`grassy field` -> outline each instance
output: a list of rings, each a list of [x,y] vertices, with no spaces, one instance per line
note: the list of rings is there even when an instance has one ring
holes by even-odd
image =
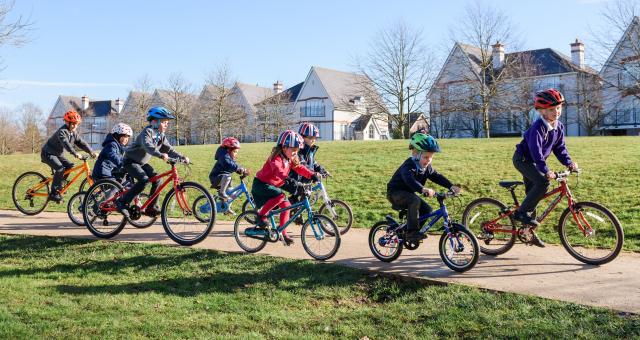
[[[483,338],[640,338],[640,317],[622,316],[607,310],[513,294],[497,294],[461,286],[424,286],[414,282],[400,282],[340,266],[262,256],[231,255],[213,251],[164,246],[53,238],[0,235],[0,338],[142,338],[337,338]]]
[[[582,137],[568,138],[567,144],[573,159],[579,163],[584,172],[578,179],[571,177],[570,187],[578,200],[599,202],[610,208],[619,217],[625,231],[625,250],[640,251],[640,137]],[[392,210],[385,197],[386,183],[397,168],[408,155],[406,140],[365,142],[361,141],[320,142],[317,160],[335,176],[327,180],[330,196],[347,201],[353,208],[356,227],[367,228]],[[484,196],[495,197],[506,203],[511,202],[508,192],[497,185],[498,181],[504,179],[521,179],[511,162],[514,146],[520,139],[462,139],[440,140],[443,151],[435,157],[434,168],[467,190],[461,200],[448,201],[450,210],[455,218],[459,219],[466,204],[476,198]],[[39,159],[39,155],[14,155],[0,157],[0,171],[5,179],[0,185],[0,208],[13,209],[10,192],[14,179],[22,172],[35,169],[47,174],[49,170]],[[208,174],[213,164],[214,145],[179,147],[180,151],[187,155],[195,162],[189,179],[208,185]],[[244,144],[239,156],[239,163],[248,167],[255,173],[263,164],[273,144],[258,143],[254,144]],[[560,243],[553,227],[567,202],[563,202],[541,228],[541,235],[546,242]],[[562,170],[561,166],[552,155],[548,161],[553,169]],[[168,168],[158,160],[154,160],[153,165],[158,171]],[[51,205],[50,210],[64,210],[64,206]],[[524,195],[524,190],[520,188],[520,195]],[[432,206],[437,203],[432,198]]]

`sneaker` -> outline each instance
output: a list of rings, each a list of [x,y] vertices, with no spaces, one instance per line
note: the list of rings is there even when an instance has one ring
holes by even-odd
[[[49,200],[53,201],[57,203],[63,202],[62,201],[63,199],[59,192],[56,191],[49,194]]]
[[[406,238],[409,240],[415,241],[419,241],[426,238],[426,235],[416,230],[417,231],[408,231],[406,235]]]
[[[228,200],[229,198],[229,196],[224,192],[220,190],[218,190],[218,196],[223,202]]]
[[[128,206],[123,203],[120,199],[116,200],[116,208],[118,212],[120,212],[128,221],[130,218],[130,214]]]
[[[299,225],[303,225],[304,223],[304,219],[300,216],[299,216],[294,220],[294,224],[295,223]]]
[[[294,244],[294,239],[289,236],[285,234],[283,234],[283,239],[285,242],[287,246],[289,246],[293,244]]]
[[[154,217],[159,215],[160,214],[160,210],[154,206],[152,206],[145,209],[144,215],[146,215],[150,217]]]
[[[526,213],[517,210],[515,214],[513,214],[513,218],[517,221],[521,222],[523,225],[536,227],[540,225],[540,223],[536,220],[532,218]]]
[[[259,229],[267,229],[268,227],[267,221],[266,221],[265,217],[258,215],[258,220],[256,223],[256,228]]]
[[[532,236],[532,238],[530,244],[534,245],[541,248],[543,248],[547,245],[536,235],[535,231],[531,230]]]

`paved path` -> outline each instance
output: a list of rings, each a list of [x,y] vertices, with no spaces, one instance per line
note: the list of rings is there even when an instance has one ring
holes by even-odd
[[[371,254],[367,244],[368,229],[353,229],[343,236],[340,251],[331,261],[338,264],[364,269],[424,278],[441,282],[451,282],[495,290],[525,294],[636,313],[640,313],[640,253],[623,253],[614,261],[601,267],[582,264],[569,255],[561,246],[548,246],[544,249],[518,244],[507,253],[497,257],[482,256],[474,269],[460,275],[448,269],[442,262],[437,251],[437,237],[429,237],[418,250],[412,251],[405,250],[400,258],[392,263],[381,263]],[[94,238],[85,228],[72,225],[65,213],[43,213],[34,217],[25,216],[16,211],[0,211],[0,233]],[[232,236],[232,223],[221,221],[216,225],[207,239],[194,247],[229,251],[241,251]],[[165,234],[162,225],[158,222],[148,229],[138,229],[128,226],[113,240],[120,241],[174,244]],[[281,243],[269,244],[261,253],[299,259],[309,259],[297,238],[295,246],[285,247]]]

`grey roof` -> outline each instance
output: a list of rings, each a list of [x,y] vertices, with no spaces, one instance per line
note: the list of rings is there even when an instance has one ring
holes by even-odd
[[[372,118],[372,115],[364,114],[366,115],[362,115],[356,119],[351,123],[353,127],[354,131],[361,132],[365,129],[369,122]]]
[[[260,102],[269,97],[273,95],[273,90],[270,88],[260,87],[260,86],[237,82],[236,86],[251,105],[255,105],[256,103]]]
[[[255,104],[255,105],[259,105],[269,101],[270,100],[278,96],[282,96],[282,100],[286,99],[289,102],[295,102],[301,90],[304,83],[305,82],[301,82],[285,90],[280,93],[265,99]]]
[[[117,111],[115,107],[115,100],[89,101],[89,107],[85,110],[82,109],[82,100],[80,97],[70,96],[63,96],[59,96],[59,97],[63,105],[63,113],[70,110],[73,110],[81,114],[81,116],[89,116],[100,117],[107,116],[111,114],[117,114]]]
[[[172,99],[171,97],[172,95],[172,91],[168,90],[160,89],[156,89],[152,97],[152,105],[168,105]],[[187,98],[189,99],[194,103],[199,98],[195,95],[190,93],[182,93],[186,96],[183,98]]]
[[[312,66],[322,83],[335,107],[352,109],[350,102],[357,96],[362,96],[363,92],[361,89],[361,85],[369,80],[366,76],[359,74],[329,69],[316,66]]]

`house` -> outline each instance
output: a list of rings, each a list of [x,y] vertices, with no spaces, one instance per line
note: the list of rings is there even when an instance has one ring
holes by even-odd
[[[80,97],[60,95],[56,101],[49,115],[46,123],[47,133],[49,135],[53,134],[58,128],[64,124],[63,116],[68,111],[73,110],[79,113],[83,119],[81,124],[78,128],[81,137],[89,143],[93,149],[99,149],[104,139],[117,119],[125,104],[120,99],[112,100],[96,100],[92,101],[86,96]]]
[[[291,128],[298,123],[294,114],[294,106],[297,99],[304,84],[304,82],[299,83],[283,91],[284,86],[280,81],[276,81],[273,85],[272,95],[254,105],[256,110],[255,119],[255,128],[254,133],[257,141],[265,142],[268,141],[275,141],[281,132],[288,128]]]
[[[136,91],[130,91],[130,92],[125,101],[120,115],[120,121],[130,125],[133,131],[135,137],[147,124],[146,115],[151,105],[151,101],[152,93]]]
[[[352,134],[352,139],[359,140],[377,140],[388,139],[388,131],[381,129],[379,120],[375,119],[372,115],[368,114],[363,114],[354,120],[350,125],[350,130]]]
[[[603,88],[602,93],[604,118],[601,124],[600,128],[603,133],[609,135],[640,135],[640,29],[640,17],[634,17],[604,64],[600,72],[603,82]]]
[[[409,119],[410,124],[410,128],[408,132],[413,133],[420,130],[423,131],[429,132],[429,130],[430,124],[429,119],[424,113],[420,112],[416,113],[414,113],[410,114],[410,121]]]
[[[453,47],[428,94],[430,110],[430,131],[438,137],[479,137],[484,135],[482,99],[480,93],[494,91],[499,93],[488,101],[490,136],[520,136],[537,117],[537,113],[532,109],[534,92],[549,88],[557,88],[564,94],[566,101],[561,119],[569,136],[589,135],[590,129],[583,118],[585,113],[599,106],[599,74],[584,63],[584,45],[577,40],[571,44],[571,58],[551,48],[505,53],[504,45],[497,42],[489,52],[476,47],[456,42]]]
[[[241,141],[251,142],[260,141],[260,136],[257,135],[257,123],[256,119],[257,115],[257,109],[255,105],[274,95],[274,91],[270,88],[253,85],[240,82],[236,82],[234,86],[234,94],[233,99],[242,109],[244,113],[244,117],[242,117],[246,122],[247,129],[240,138]]]
[[[358,131],[354,128],[362,128],[366,118],[357,124],[353,124],[360,116],[373,114],[367,106],[367,99],[363,94],[362,85],[369,80],[362,75],[313,66],[304,81],[293,105],[293,110],[296,123],[311,122],[320,129],[320,138],[324,140],[334,140],[355,139],[357,131],[364,137],[363,130]],[[389,131],[386,123],[374,117],[376,129],[375,139],[389,139]]]

